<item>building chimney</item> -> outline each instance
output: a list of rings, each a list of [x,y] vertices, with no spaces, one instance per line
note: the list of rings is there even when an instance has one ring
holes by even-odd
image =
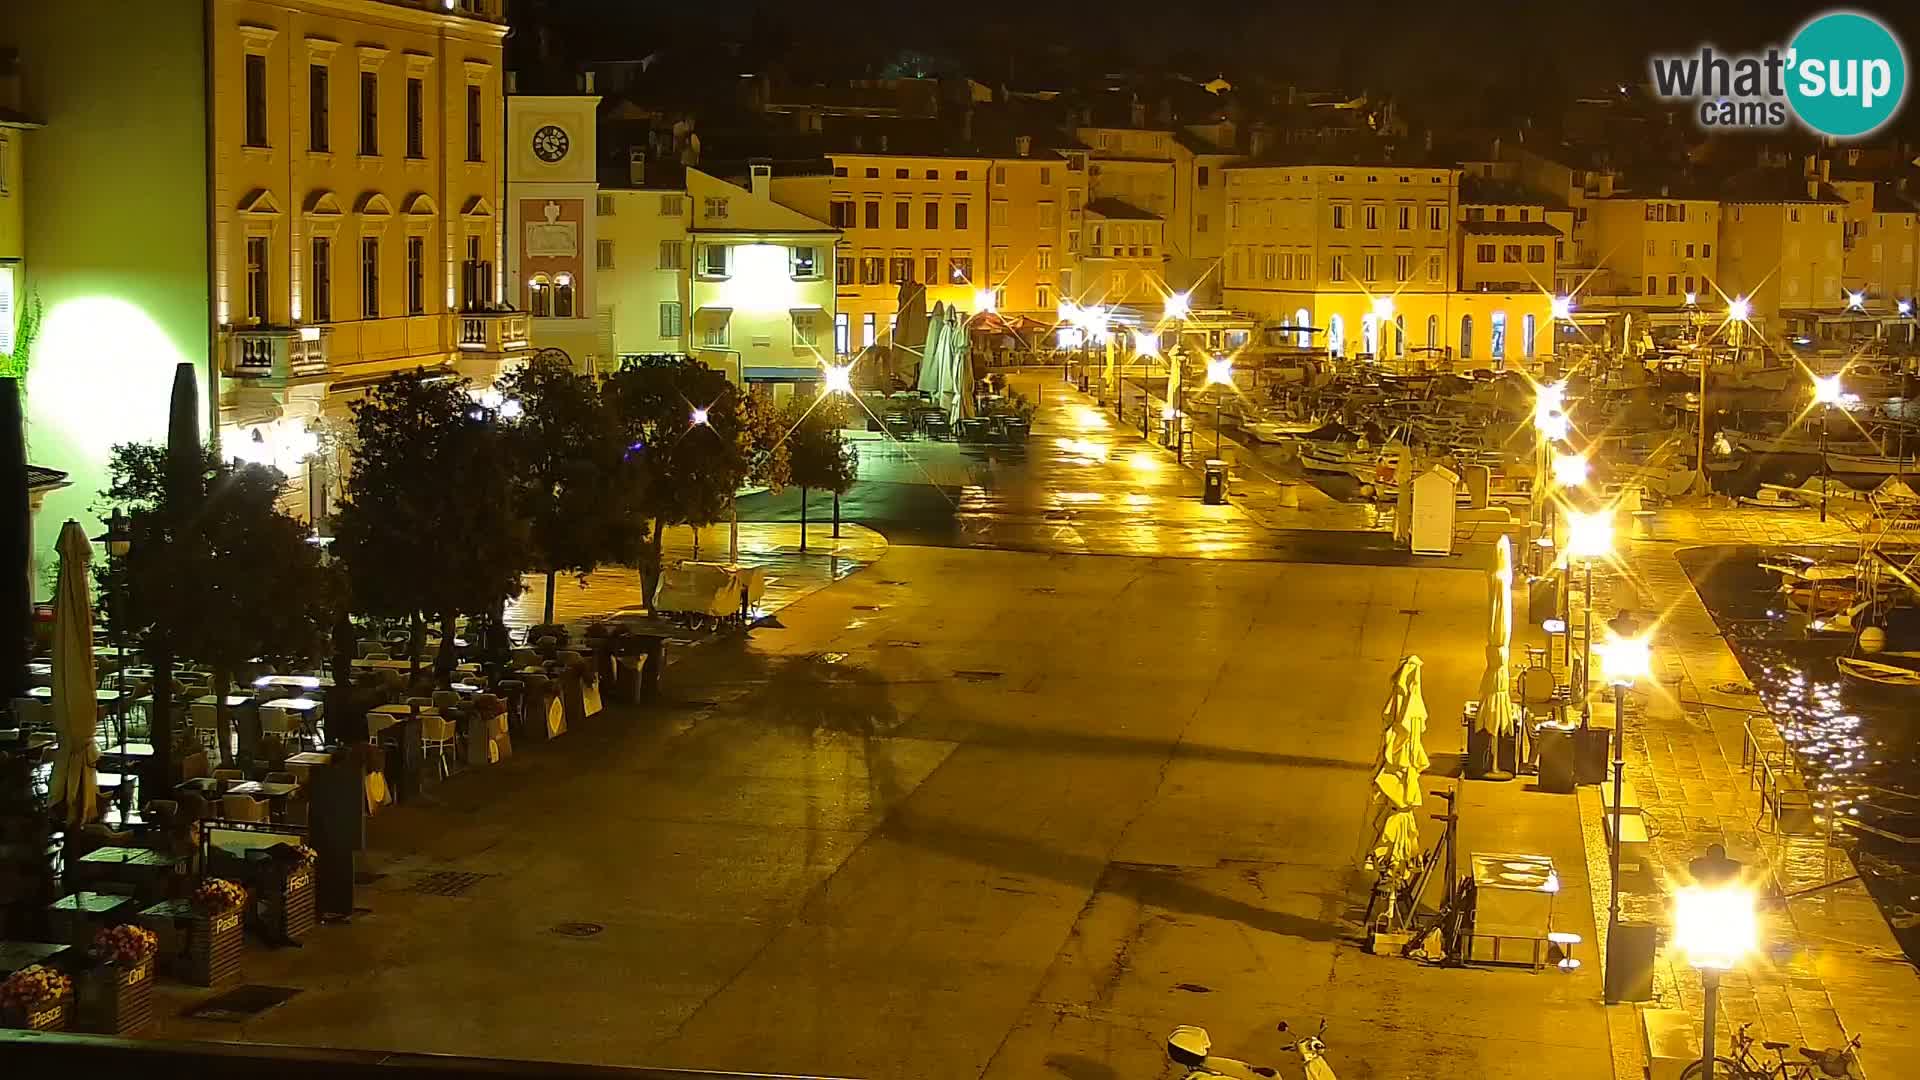
[[[643,147],[631,147],[629,151],[629,182],[636,187],[645,187],[647,152]]]
[[[591,95],[595,93],[595,72],[591,70],[587,70],[582,72],[580,81],[581,93],[587,95]]]
[[[1830,170],[1831,160],[1827,158],[1822,158],[1819,163],[1819,168],[1818,173],[1820,181],[1824,184],[1830,182]]]
[[[1131,103],[1130,115],[1131,127],[1138,129],[1145,128],[1147,123],[1147,108],[1145,103],[1136,100]]]
[[[750,189],[757,198],[771,199],[771,178],[772,170],[769,164],[755,163],[750,165]]]
[[[508,96],[517,95],[518,75],[517,71],[510,70],[505,73],[504,93]]]
[[[1820,192],[1820,181],[1815,177],[1808,177],[1806,181],[1807,193],[1809,199],[1815,199],[1819,198]]]
[[[1031,137],[1027,135],[1019,135],[1014,137],[1014,145],[1017,156],[1024,158],[1030,156],[1031,144]]]

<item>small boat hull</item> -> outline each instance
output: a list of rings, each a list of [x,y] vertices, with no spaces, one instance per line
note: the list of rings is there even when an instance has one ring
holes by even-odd
[[[1841,676],[1851,684],[1878,692],[1893,693],[1904,695],[1920,692],[1920,671],[1853,657],[1836,658],[1836,665]]]

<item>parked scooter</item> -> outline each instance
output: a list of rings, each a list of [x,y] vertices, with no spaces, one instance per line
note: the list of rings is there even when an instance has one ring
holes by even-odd
[[[1278,1075],[1276,1069],[1210,1054],[1211,1040],[1204,1028],[1182,1025],[1168,1036],[1167,1049],[1170,1059],[1187,1069],[1186,1079],[1218,1077],[1230,1080],[1270,1080]],[[1325,1046],[1322,1038],[1327,1024],[1323,1019],[1317,1032],[1286,1047],[1299,1053],[1305,1080],[1338,1080],[1325,1058]],[[1284,1020],[1277,1029],[1282,1032],[1290,1031]]]

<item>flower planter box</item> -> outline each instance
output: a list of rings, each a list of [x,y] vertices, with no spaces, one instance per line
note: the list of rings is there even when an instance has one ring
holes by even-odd
[[[86,971],[78,980],[78,1030],[109,1035],[131,1035],[141,1033],[152,1024],[154,1018],[153,991],[155,964],[151,959],[133,968],[103,966]]]
[[[185,981],[205,987],[222,987],[239,981],[243,943],[242,912],[237,909],[214,915],[195,914],[189,927],[184,976]]]
[[[254,917],[268,941],[291,943],[300,941],[315,927],[317,919],[312,868],[302,866],[287,872],[270,872],[265,875],[254,901]]]
[[[6,1026],[18,1029],[55,1032],[67,1030],[72,1012],[72,997],[66,997],[44,1008],[28,1013],[8,1012],[5,1017]]]

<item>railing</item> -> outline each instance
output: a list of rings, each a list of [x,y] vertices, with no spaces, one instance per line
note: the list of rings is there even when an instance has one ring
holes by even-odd
[[[521,312],[470,312],[459,315],[458,348],[463,351],[502,354],[527,349],[529,344],[528,316]]]
[[[329,366],[326,329],[322,327],[309,326],[294,328],[230,328],[227,332],[229,338],[225,375],[239,379],[284,380],[323,376],[328,373]]]

